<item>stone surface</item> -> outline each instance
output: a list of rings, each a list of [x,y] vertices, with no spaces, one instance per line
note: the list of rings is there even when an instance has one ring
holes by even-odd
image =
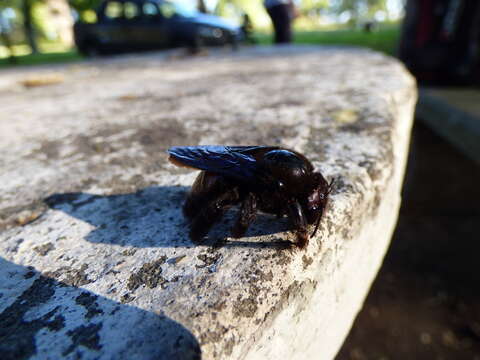
[[[62,67],[27,69],[20,72],[2,72],[0,79],[1,108],[0,157],[0,214],[2,230],[0,234],[0,351],[8,359],[112,359],[205,359],[332,358],[343,341],[379,267],[396,221],[416,93],[414,81],[399,63],[378,53],[357,49],[303,47],[251,48],[235,53],[215,52],[206,57],[180,58],[170,53],[102,60]],[[165,159],[168,146],[197,144],[276,144],[301,150],[327,178],[338,178],[329,207],[318,232],[304,251],[286,250],[282,244],[293,237],[286,220],[260,216],[244,238],[237,240],[227,237],[234,210],[211,233],[205,245],[192,245],[187,236],[187,225],[181,214],[181,203],[197,173],[171,166]],[[60,74],[64,82],[44,86],[23,87],[25,77]]]

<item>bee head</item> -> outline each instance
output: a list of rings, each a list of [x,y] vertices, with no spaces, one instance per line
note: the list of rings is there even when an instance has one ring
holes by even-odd
[[[309,223],[316,223],[315,229],[311,236],[313,237],[318,229],[320,221],[322,217],[324,211],[327,205],[329,195],[333,188],[334,180],[332,180],[329,184],[322,175],[318,172],[314,172],[311,176],[312,176],[312,189],[309,194],[307,198],[307,217]]]

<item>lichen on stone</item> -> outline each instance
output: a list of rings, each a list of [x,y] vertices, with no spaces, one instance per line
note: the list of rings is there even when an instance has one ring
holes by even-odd
[[[99,342],[100,338],[98,333],[102,327],[102,323],[97,324],[81,325],[74,329],[67,332],[67,335],[72,339],[72,344],[63,352],[63,356],[68,355],[81,345],[89,349],[99,351],[102,347]]]
[[[49,252],[55,248],[53,244],[49,242],[35,247],[32,249],[40,255],[40,256],[44,256],[48,254],[48,252]]]
[[[28,321],[24,320],[25,314],[43,304],[47,303],[54,295],[56,286],[56,282],[52,279],[41,276],[8,307],[0,314],[0,352],[2,360],[10,360],[27,359],[36,354],[37,348],[35,340],[35,335],[41,330],[45,328],[51,331],[58,331],[64,327],[65,320],[62,314],[58,314],[59,306],[44,315],[40,315],[33,319]]]
[[[76,297],[75,302],[79,305],[84,306],[87,311],[86,315],[85,313],[85,318],[88,320],[95,316],[100,315],[104,313],[102,309],[101,309],[96,301],[97,297],[97,296],[87,292],[83,292],[78,296]]]
[[[128,279],[127,288],[132,291],[136,290],[138,288],[143,285],[144,285],[152,289],[167,282],[167,280],[161,276],[162,270],[161,265],[165,263],[168,257],[165,256],[161,256],[160,258],[152,262],[143,264],[141,268],[137,272],[132,274]]]

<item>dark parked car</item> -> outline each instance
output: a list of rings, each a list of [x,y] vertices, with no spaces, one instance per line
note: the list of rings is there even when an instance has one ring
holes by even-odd
[[[177,3],[161,0],[109,0],[102,3],[97,11],[97,22],[91,23],[77,22],[74,27],[75,41],[80,52],[88,55],[132,51],[137,51],[186,46],[193,48],[197,48],[203,45],[210,46],[219,46],[229,44],[235,47],[241,36],[240,28],[230,24],[217,16],[208,15],[186,9]]]

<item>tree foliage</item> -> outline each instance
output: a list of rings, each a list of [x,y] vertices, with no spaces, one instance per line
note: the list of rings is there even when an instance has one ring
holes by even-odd
[[[321,13],[326,9],[327,9],[330,4],[330,0],[303,0],[297,5],[302,15],[315,17],[321,16]]]
[[[326,15],[337,17],[343,14],[349,19],[350,24],[354,25],[363,21],[372,20],[378,11],[383,11],[388,16],[387,0],[293,0],[301,16],[319,20]],[[234,9],[248,14],[254,23],[259,23],[261,18],[266,16],[263,7],[263,0],[217,0],[217,4],[215,9],[215,13],[221,16],[230,16]]]
[[[331,10],[335,15],[347,14],[350,18],[349,22],[352,24],[355,24],[362,20],[369,20],[373,19],[375,14],[379,11],[383,11],[388,14],[387,0],[331,0]]]

